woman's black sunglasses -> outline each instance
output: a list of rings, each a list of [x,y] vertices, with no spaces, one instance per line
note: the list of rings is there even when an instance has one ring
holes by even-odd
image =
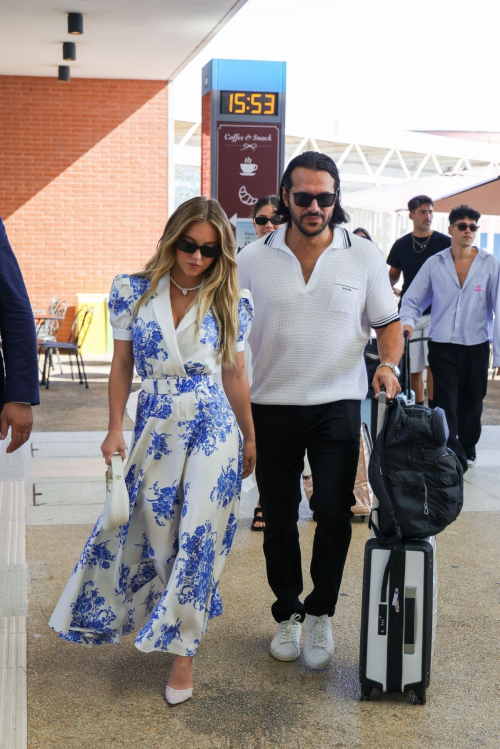
[[[202,255],[203,256],[209,258],[215,258],[219,257],[222,253],[222,248],[219,246],[200,246],[196,244],[180,238],[177,242],[177,248],[181,251],[186,253],[193,254],[199,249]]]
[[[274,225],[278,225],[278,224],[282,223],[280,219],[275,217],[275,216],[269,218],[269,217],[262,215],[261,216],[257,216],[254,220],[257,225],[263,226],[270,222]]]
[[[331,207],[334,203],[336,197],[336,193],[321,193],[317,195],[313,195],[306,192],[294,192],[293,195],[296,206],[306,208],[310,206],[314,199],[317,201],[319,207]]]

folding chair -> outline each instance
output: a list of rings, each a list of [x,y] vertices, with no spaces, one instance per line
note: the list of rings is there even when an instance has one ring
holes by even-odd
[[[51,303],[48,314],[61,317],[61,320],[42,320],[37,326],[38,352],[38,358],[40,358],[41,351],[40,344],[41,341],[48,342],[57,340],[57,335],[61,326],[67,310],[67,302],[54,298]],[[59,363],[61,374],[63,374],[62,364],[58,348],[54,349]],[[54,369],[52,354],[50,352],[50,367]]]
[[[85,305],[79,311],[75,317],[72,325],[68,342],[52,341],[41,341],[38,346],[45,351],[43,373],[41,383],[46,385],[46,389],[49,389],[51,352],[56,349],[63,353],[67,352],[69,357],[72,379],[74,379],[72,356],[75,355],[79,376],[80,384],[85,384],[87,390],[89,386],[85,370],[81,349],[93,318],[94,308]]]

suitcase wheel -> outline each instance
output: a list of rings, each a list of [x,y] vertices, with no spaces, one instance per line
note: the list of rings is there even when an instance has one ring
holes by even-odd
[[[371,692],[372,691],[371,688],[366,688],[368,689],[362,689],[361,696],[361,701],[368,701],[370,700]]]
[[[422,705],[426,704],[426,691],[424,690],[422,691],[413,691],[412,696],[412,703],[415,704],[422,704]]]

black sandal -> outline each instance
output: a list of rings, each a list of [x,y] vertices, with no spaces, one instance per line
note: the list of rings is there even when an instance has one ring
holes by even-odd
[[[256,527],[255,522],[264,522],[263,517],[262,508],[257,506],[254,510],[254,516],[250,530],[260,532],[264,531],[264,526]]]

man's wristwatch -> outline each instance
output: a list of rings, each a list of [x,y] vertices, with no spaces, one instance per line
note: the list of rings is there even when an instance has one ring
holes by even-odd
[[[400,370],[398,366],[392,363],[386,362],[382,362],[384,363],[381,363],[377,366],[376,371],[382,367],[388,367],[399,380],[400,373]]]

